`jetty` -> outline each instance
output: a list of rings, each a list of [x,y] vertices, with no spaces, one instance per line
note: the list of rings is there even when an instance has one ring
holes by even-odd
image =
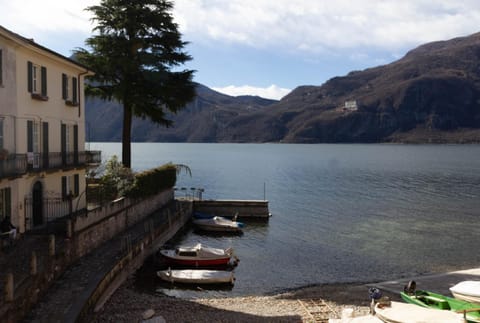
[[[269,211],[268,200],[195,200],[193,203],[193,208],[194,212],[197,212],[211,214],[217,216],[231,217],[236,216],[239,218],[248,219],[267,219],[272,216]]]

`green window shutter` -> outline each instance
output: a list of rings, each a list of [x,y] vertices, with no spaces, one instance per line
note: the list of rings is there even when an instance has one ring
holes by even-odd
[[[3,52],[0,48],[0,85],[3,84]]]
[[[62,197],[64,200],[67,196],[67,178],[66,176],[62,176],[61,181],[62,179]]]
[[[42,150],[43,158],[43,167],[48,169],[49,167],[49,131],[48,122],[43,122],[43,146]]]
[[[27,122],[27,152],[33,152],[33,121],[29,120]]]
[[[42,66],[41,69],[41,95],[43,96],[47,96],[47,71],[46,67]]]
[[[62,161],[63,165],[65,165],[67,161],[66,142],[66,126],[67,125],[63,124],[61,126],[61,149]]]
[[[67,100],[68,98],[68,79],[67,75],[62,73],[62,96],[63,100]]]
[[[75,105],[76,104],[78,103],[77,92],[77,79],[78,78],[74,77],[72,79],[72,101]]]
[[[33,89],[33,73],[32,75],[33,66],[32,62],[28,61],[27,63],[27,67],[28,85],[28,92],[31,93],[32,93]]]
[[[80,175],[76,174],[74,176],[74,194],[75,196],[79,196],[79,176]]]
[[[78,125],[74,125],[73,130],[74,130],[73,134],[74,138],[73,146],[74,150],[74,163],[77,164],[78,164]]]

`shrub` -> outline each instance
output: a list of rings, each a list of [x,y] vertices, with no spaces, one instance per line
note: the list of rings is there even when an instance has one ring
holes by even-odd
[[[133,184],[130,189],[126,192],[126,196],[135,198],[144,197],[156,194],[165,190],[171,188],[175,185],[177,176],[177,166],[171,163],[169,163],[162,166],[136,174],[134,179]]]

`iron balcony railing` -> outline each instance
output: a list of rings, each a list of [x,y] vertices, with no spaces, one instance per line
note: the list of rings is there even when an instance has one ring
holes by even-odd
[[[101,151],[82,151],[80,152],[52,152],[47,154],[43,153],[11,154],[6,157],[0,159],[0,178],[20,176],[29,172],[37,172],[49,170],[62,169],[73,167],[81,167],[101,164]]]

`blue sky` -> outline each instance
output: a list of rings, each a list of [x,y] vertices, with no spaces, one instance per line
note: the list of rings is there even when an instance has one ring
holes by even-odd
[[[468,35],[480,31],[480,1],[476,0],[288,0],[175,0],[173,14],[185,41],[191,42],[185,50],[194,58],[185,67],[196,70],[195,81],[230,95],[249,94],[278,99],[299,85],[320,85],[332,77],[345,75],[350,71],[386,64],[400,58],[409,50],[423,43]],[[90,5],[99,4],[100,0],[0,0],[1,15],[0,25],[20,34],[68,57],[75,47],[84,47],[84,40],[91,35],[92,26],[90,13],[82,9]]]

